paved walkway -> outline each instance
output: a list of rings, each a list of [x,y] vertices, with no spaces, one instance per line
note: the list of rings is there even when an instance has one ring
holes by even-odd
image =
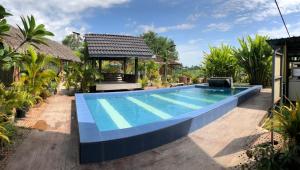
[[[265,132],[257,126],[265,114],[270,102],[271,95],[270,90],[263,90],[262,93],[250,99],[241,105],[217,120],[185,137],[173,142],[149,151],[120,159],[99,164],[78,165],[78,137],[74,109],[74,97],[58,95],[49,98],[48,102],[37,116],[30,115],[24,120],[22,120],[17,124],[35,128],[17,149],[15,154],[10,157],[6,169],[11,170],[18,170],[16,169],[29,170],[82,169],[113,169],[117,170],[124,169],[171,169],[182,169],[186,170],[193,169],[223,169],[232,167],[238,164],[240,160],[238,156],[242,153],[245,146],[255,140],[261,134]]]

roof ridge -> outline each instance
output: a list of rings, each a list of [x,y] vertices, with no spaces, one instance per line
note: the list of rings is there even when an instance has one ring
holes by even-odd
[[[102,34],[94,33],[89,33],[84,35],[85,36],[106,36],[119,37],[123,37],[138,38],[142,38],[139,36],[128,35],[116,34],[112,34],[100,33]]]

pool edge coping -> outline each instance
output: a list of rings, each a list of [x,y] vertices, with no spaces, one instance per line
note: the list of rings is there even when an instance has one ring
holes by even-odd
[[[247,89],[227,98],[203,108],[186,113],[178,116],[171,119],[151,123],[135,127],[124,129],[120,129],[100,132],[89,110],[84,98],[84,95],[95,95],[91,93],[76,93],[75,96],[77,123],[78,121],[79,141],[81,143],[91,143],[109,141],[141,135],[147,133],[149,133],[178,124],[178,123],[199,117],[204,114],[212,111],[217,109],[221,106],[225,106],[227,104],[232,103],[233,107],[226,111],[226,113],[244,101],[239,102],[239,99],[246,95],[250,93],[255,93],[263,88],[260,84],[248,87],[240,87],[243,88],[247,88]],[[195,87],[199,86],[203,87],[207,87],[207,85],[199,84],[194,85],[184,86],[171,88],[161,89],[157,89],[142,91],[136,91],[116,92],[110,93],[112,92],[101,93],[101,95],[117,95],[121,94],[144,93],[149,93],[155,91],[157,92],[162,91],[168,91],[176,89],[181,89]],[[190,132],[196,130],[191,127]],[[81,105],[83,107],[77,107]],[[96,95],[99,95],[97,92]],[[89,114],[82,114],[87,113]]]

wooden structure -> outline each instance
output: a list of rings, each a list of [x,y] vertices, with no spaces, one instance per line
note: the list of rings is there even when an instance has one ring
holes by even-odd
[[[271,45],[274,50],[273,61],[272,87],[273,103],[277,103],[282,100],[284,96],[285,96],[295,101],[296,96],[300,97],[300,77],[296,75],[296,71],[300,69],[300,37],[291,37],[289,38],[273,39],[266,41]]]
[[[127,36],[121,35],[99,34],[85,34],[85,43],[86,41],[89,57],[89,59],[93,62],[95,67],[98,65],[99,72],[104,76],[104,80],[96,85],[96,91],[117,90],[134,89],[141,88],[141,84],[137,83],[138,77],[138,63],[139,59],[151,59],[155,57],[149,48],[141,37]],[[102,73],[102,60],[115,61],[120,61],[122,64],[122,68],[123,72],[119,73]],[[134,74],[129,74],[126,72],[127,68],[127,63],[129,59],[134,59]]]

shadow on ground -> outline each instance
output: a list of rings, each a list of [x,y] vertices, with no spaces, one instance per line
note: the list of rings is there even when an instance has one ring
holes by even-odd
[[[71,119],[70,125],[70,133],[64,133],[47,131],[35,130],[29,135],[17,149],[17,151],[10,159],[6,169],[13,170],[18,169],[29,170],[33,169],[37,170],[72,169],[115,169],[117,170],[128,169],[132,170],[137,169],[187,169],[185,170],[194,169],[224,169],[221,165],[216,162],[192,140],[187,136],[166,145],[134,155],[102,163],[98,163],[79,165],[78,140],[79,142],[75,109],[75,102],[72,101]]]

